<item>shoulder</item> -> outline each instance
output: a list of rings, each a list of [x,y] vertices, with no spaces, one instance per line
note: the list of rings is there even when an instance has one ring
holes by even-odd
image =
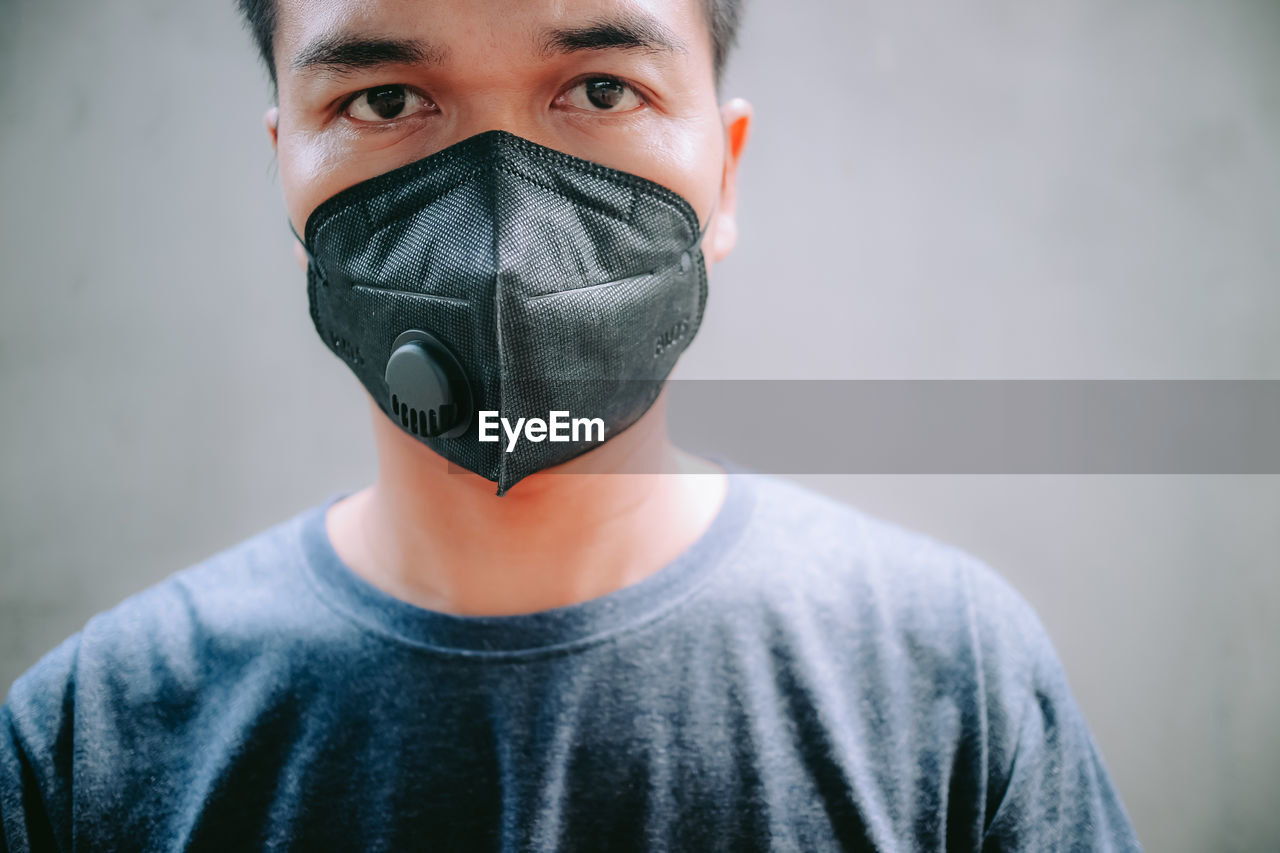
[[[949,767],[951,775],[938,784],[972,804],[979,835],[992,844],[1032,849],[1138,849],[1136,838],[1055,650],[1035,610],[994,570],[967,552],[791,484],[760,477],[753,526],[735,560],[734,594],[747,599],[764,623],[772,657],[782,655],[810,695],[829,698],[830,707],[847,710],[832,719],[872,720],[852,743],[872,745],[872,765],[882,768],[891,790],[904,768]]]
[[[92,617],[82,629],[46,655],[12,685],[6,704],[16,721],[53,719],[51,702],[60,701],[69,707],[72,699],[104,705],[145,706],[161,697],[174,697],[194,692],[220,669],[247,661],[255,654],[270,651],[273,640],[314,623],[314,613],[309,612],[303,536],[304,524],[322,509],[317,506],[183,570]]]
[[[213,642],[225,646],[243,639],[260,639],[265,629],[275,634],[296,622],[296,617],[305,611],[307,584],[305,531],[323,509],[314,507],[177,573],[90,620],[83,632],[83,643],[95,649],[110,650],[122,663],[139,653],[182,650],[187,644]]]
[[[965,644],[1012,657],[1023,667],[1031,666],[1033,655],[1046,652],[1044,628],[1032,607],[997,571],[971,553],[926,534],[877,517],[859,509],[785,480],[761,475],[749,475],[756,498],[752,520],[739,556],[748,586],[769,598],[828,610],[847,627],[854,623],[912,639]]]
[[[994,739],[1011,736],[1035,701],[1069,701],[1069,691],[1057,653],[1036,611],[996,570],[969,552],[796,485],[774,478],[753,476],[756,499],[752,520],[729,569],[733,580],[722,588],[734,611],[759,628],[774,655],[783,654],[803,669],[821,670],[842,684],[855,686],[859,700],[883,707],[884,713],[918,718],[930,704],[977,715],[972,722]]]

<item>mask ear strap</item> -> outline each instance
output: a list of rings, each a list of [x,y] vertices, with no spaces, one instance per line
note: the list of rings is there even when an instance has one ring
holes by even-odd
[[[287,224],[291,232],[303,249],[309,261],[319,269],[319,262],[312,253],[302,236],[300,236],[294,227],[291,218],[286,217]]]
[[[718,197],[712,207],[705,224],[700,225],[700,228],[690,248],[695,248],[700,247],[701,243],[707,232],[711,223],[716,215],[718,208]]]

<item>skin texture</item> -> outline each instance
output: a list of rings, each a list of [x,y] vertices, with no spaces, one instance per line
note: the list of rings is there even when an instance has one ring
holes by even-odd
[[[737,99],[719,105],[713,76],[710,37],[700,0],[331,0],[281,0],[275,42],[279,97],[264,119],[277,156],[288,211],[298,234],[317,205],[349,186],[407,164],[485,130],[502,129],[558,150],[654,180],[687,198],[708,228],[702,245],[709,267],[726,257],[736,243],[736,173],[751,121],[750,105]],[[380,469],[375,484],[333,505],[326,520],[335,549],[351,568],[375,585],[418,606],[464,615],[501,615],[538,611],[594,598],[642,579],[670,562],[704,532],[724,499],[725,475],[713,466],[677,451],[666,438],[664,394],[640,421],[604,445],[564,465],[528,477],[502,498],[495,497],[493,483],[451,465],[394,425],[369,399]],[[547,34],[616,20],[647,21],[674,49],[615,47],[568,50],[547,49]],[[297,66],[323,40],[338,37],[392,39],[417,43],[418,57],[357,67]],[[361,93],[389,85],[405,86],[406,109],[384,122]],[[587,96],[587,81],[605,77],[627,84],[618,106],[604,111]]]

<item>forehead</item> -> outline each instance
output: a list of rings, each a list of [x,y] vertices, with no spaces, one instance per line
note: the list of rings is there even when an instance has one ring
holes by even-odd
[[[278,74],[288,75],[299,58],[320,42],[366,36],[419,42],[430,46],[433,61],[461,63],[515,61],[545,58],[558,34],[571,33],[594,25],[620,23],[624,29],[653,32],[659,45],[665,42],[696,64],[710,67],[712,51],[703,0],[276,0],[278,13],[274,43]]]

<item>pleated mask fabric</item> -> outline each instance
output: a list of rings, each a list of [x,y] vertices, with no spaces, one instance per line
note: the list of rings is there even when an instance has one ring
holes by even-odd
[[[527,476],[599,447],[599,440],[520,441],[509,452],[507,440],[480,442],[477,412],[494,411],[512,423],[562,410],[575,418],[601,418],[606,442],[635,422],[650,408],[672,368],[699,328],[706,304],[707,284],[698,217],[686,199],[652,181],[551,149],[496,129],[473,136],[425,158],[346,189],[319,205],[307,220],[303,242],[309,256],[308,289],[311,317],[324,343],[349,366],[388,417],[409,434],[455,464],[495,482],[499,496]],[[442,359],[461,368],[469,395],[470,419],[446,437],[444,427],[458,419],[457,408],[430,412],[411,407],[389,387],[388,363],[404,334],[419,331],[449,351]]]

